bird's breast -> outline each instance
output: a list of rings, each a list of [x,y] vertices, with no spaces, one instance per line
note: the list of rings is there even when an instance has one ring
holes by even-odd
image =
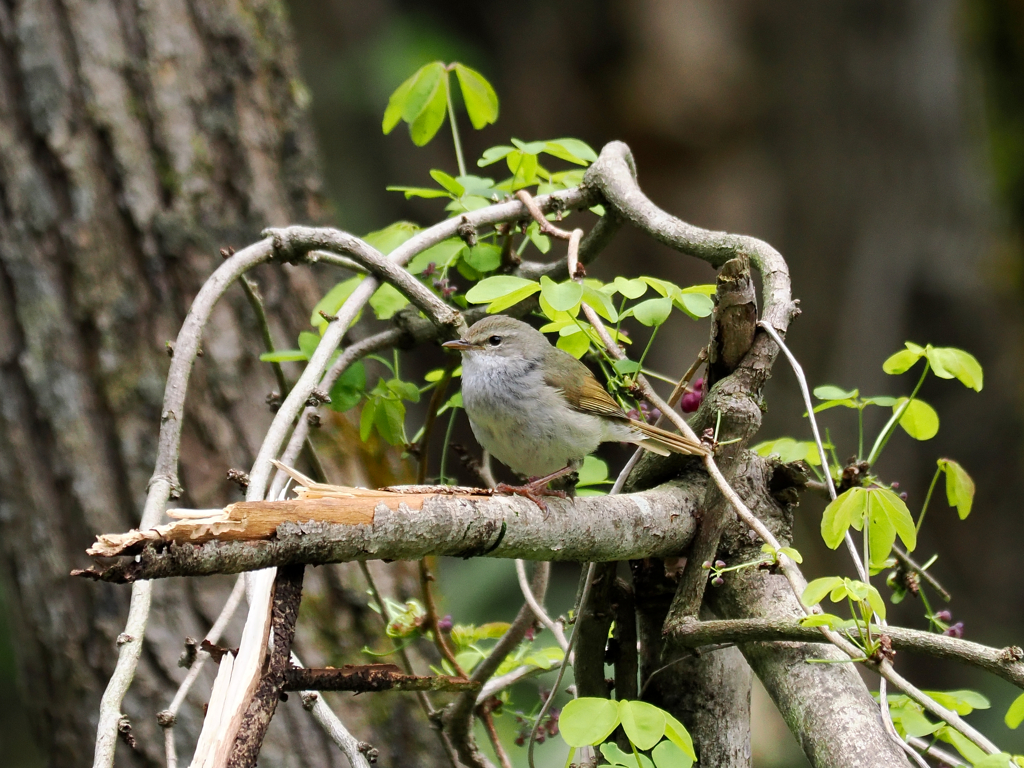
[[[581,413],[569,407],[561,392],[546,384],[538,364],[522,360],[512,361],[513,365],[498,365],[491,361],[479,361],[476,365],[466,359],[463,369],[463,403],[476,438],[489,453],[518,473],[530,477],[542,476],[556,471],[594,451],[602,439],[603,425],[598,417]]]

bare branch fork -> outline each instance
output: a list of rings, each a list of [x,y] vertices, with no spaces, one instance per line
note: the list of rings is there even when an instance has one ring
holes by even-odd
[[[777,549],[786,538],[786,514],[764,491],[773,466],[742,451],[742,441],[720,469],[711,449],[702,459],[706,474],[688,465],[677,483],[599,500],[581,499],[542,522],[529,502],[505,498],[429,496],[413,510],[407,498],[393,508],[382,498],[371,501],[367,526],[283,521],[269,540],[149,546],[137,557],[82,574],[111,581],[134,581],[132,604],[116,668],[101,705],[94,767],[112,766],[119,708],[141,652],[153,577],[258,570],[249,576],[249,614],[237,656],[221,664],[194,766],[247,765],[278,693],[292,674],[300,688],[320,673],[287,671],[288,622],[282,619],[274,585],[301,580],[301,564],[377,558],[413,558],[446,552],[534,559],[607,560],[681,554],[688,546],[711,485],[743,523]],[[516,273],[529,278],[577,276],[575,258],[585,263],[596,255],[625,220],[660,241],[718,267],[737,257],[749,260],[763,278],[761,321],[783,335],[796,310],[783,257],[759,240],[694,228],[658,209],[639,191],[628,147],[616,142],[606,146],[578,189],[497,204],[425,229],[385,257],[358,238],[334,230],[299,227],[268,230],[265,239],[228,258],[200,291],[177,340],[165,397],[157,464],[138,531],[164,541],[158,525],[177,486],[177,465],[185,391],[201,333],[217,298],[251,267],[271,259],[356,265],[369,273],[329,325],[302,376],[282,403],[251,470],[246,502],[278,498],[284,477],[271,484],[272,459],[292,463],[305,439],[306,419],[300,418],[313,387],[327,387],[358,357],[410,338],[419,342],[452,336],[464,322],[462,316],[401,267],[426,248],[470,230],[603,203],[610,211],[585,238],[579,230],[570,233],[569,258],[551,265],[521,264]],[[745,643],[744,653],[791,724],[803,722],[805,744],[815,765],[856,765],[859,750],[871,752],[874,765],[906,765],[876,720],[862,715],[873,708],[865,686],[847,665],[803,665],[802,646]],[[738,364],[711,390],[695,421],[703,428],[716,414],[745,441],[756,431],[760,417],[749,416],[779,350],[766,333],[757,332]],[[346,349],[328,372],[327,365],[349,325],[382,280],[396,286],[428,319],[415,319]],[[803,610],[791,594],[779,602],[778,577],[758,573],[754,579],[737,579],[731,597],[738,619],[791,620]],[[472,681],[493,692],[492,673],[542,611],[546,568],[537,568],[526,596],[533,597],[493,655],[474,671]],[[462,760],[471,765],[487,765],[473,743],[470,726],[481,691],[464,691],[445,715],[446,731]],[[641,391],[683,433],[696,438],[691,428],[640,378]],[[778,557],[792,593],[800,594],[805,583],[794,562]],[[587,318],[613,355],[622,354],[586,304]],[[641,489],[653,462],[638,464],[632,483]],[[669,616],[677,640],[684,638],[684,616]],[[801,691],[788,690],[784,681],[795,673],[804,681]],[[609,533],[617,547],[601,544],[601,516]],[[262,673],[273,633],[270,673]],[[844,637],[827,638],[849,655]],[[850,704],[845,712],[833,706],[840,697]],[[883,661],[879,670],[891,680],[893,674]],[[744,482],[735,489],[726,477]]]

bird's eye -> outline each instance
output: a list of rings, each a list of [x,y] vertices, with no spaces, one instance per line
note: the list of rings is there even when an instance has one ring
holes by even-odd
[[[492,347],[496,347],[500,345],[502,341],[502,337],[495,335],[488,338],[488,342]]]

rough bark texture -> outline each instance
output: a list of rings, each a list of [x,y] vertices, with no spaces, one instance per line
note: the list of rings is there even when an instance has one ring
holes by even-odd
[[[305,96],[281,5],[257,0],[233,6],[204,0],[31,0],[0,4],[0,440],[0,565],[31,722],[49,765],[87,765],[91,754],[98,701],[112,666],[127,605],[127,591],[67,579],[69,569],[86,564],[82,548],[95,533],[135,525],[152,469],[167,358],[164,343],[174,336],[194,294],[218,261],[219,247],[252,243],[265,226],[322,221]],[[186,417],[182,469],[185,505],[221,505],[234,499],[222,478],[229,466],[247,467],[269,417],[262,402],[273,381],[256,360],[258,331],[241,291],[232,289],[207,332]],[[226,581],[201,584],[167,583],[157,586],[142,664],[122,710],[131,718],[138,749],[118,748],[118,765],[162,765],[162,736],[152,716],[166,706],[185,671],[174,666],[184,635],[203,636],[225,595]],[[258,273],[278,343],[291,339],[318,293],[308,270],[274,266]],[[340,764],[306,714],[285,706],[288,727],[272,727],[263,764]],[[195,738],[207,680],[178,719],[179,757],[186,760]],[[356,580],[335,602],[334,624],[344,623],[363,586]],[[398,756],[415,742],[418,728],[394,732],[385,747]],[[418,748],[419,761],[431,762],[430,753]]]

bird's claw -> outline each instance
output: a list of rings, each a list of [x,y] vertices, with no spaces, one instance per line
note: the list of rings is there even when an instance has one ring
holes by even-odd
[[[545,496],[552,496],[564,499],[568,497],[565,491],[548,489],[545,484],[529,483],[522,486],[514,486],[503,483],[497,484],[493,490],[497,493],[501,493],[521,496],[532,501],[543,511],[546,518],[550,512],[543,498]]]

